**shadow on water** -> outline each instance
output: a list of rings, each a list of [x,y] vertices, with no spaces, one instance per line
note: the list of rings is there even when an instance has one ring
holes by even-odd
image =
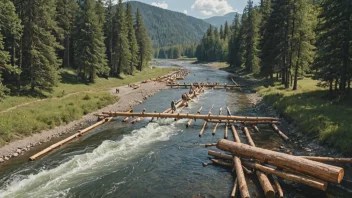
[[[28,155],[1,167],[0,188],[0,197],[142,197],[190,197],[194,195],[201,195],[207,197],[228,197],[232,189],[234,177],[229,169],[218,166],[211,166],[203,167],[201,162],[208,162],[207,149],[198,145],[215,142],[224,136],[224,125],[219,126],[215,136],[211,135],[214,125],[209,123],[202,138],[197,137],[203,124],[203,120],[197,120],[187,130],[185,125],[188,120],[163,119],[150,123],[150,119],[144,118],[141,122],[134,125],[128,124],[122,124],[120,118],[94,130],[77,141],[72,142],[34,162],[26,162]],[[201,105],[203,108],[202,113],[207,113],[214,103],[213,113],[218,114],[219,108],[229,106],[233,114],[266,116],[265,112],[255,112],[245,94],[237,90],[208,90],[185,109],[184,113],[194,113]],[[340,186],[330,186],[327,193],[321,192],[303,185],[286,182],[282,182],[286,197],[351,197],[350,187],[347,183]],[[171,65],[178,64],[191,70],[190,75],[185,78],[184,82],[203,81],[207,79],[221,83],[231,83],[226,72],[190,64],[186,62],[167,62]],[[171,100],[179,99],[181,94],[187,90],[174,88],[159,92],[134,109],[138,112],[145,108],[149,111],[155,110],[160,112],[169,107]],[[254,141],[258,146],[269,149],[276,149],[282,145],[291,150],[301,149],[290,143],[284,143],[268,126],[260,126],[261,133],[257,133],[250,129]],[[260,186],[255,177],[249,175],[248,182],[250,192],[253,197],[263,197]],[[246,142],[244,134],[239,130],[241,141]],[[233,138],[230,131],[229,138]]]

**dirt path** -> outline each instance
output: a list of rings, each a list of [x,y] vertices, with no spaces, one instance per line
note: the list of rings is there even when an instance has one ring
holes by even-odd
[[[13,157],[24,153],[29,150],[33,147],[52,140],[72,131],[83,128],[90,122],[94,122],[98,119],[93,115],[105,111],[126,111],[130,108],[143,102],[144,98],[149,97],[153,95],[159,91],[167,88],[165,83],[153,82],[146,83],[142,83],[140,89],[133,89],[127,86],[123,86],[113,88],[108,91],[113,95],[119,97],[119,100],[115,103],[94,112],[88,114],[84,116],[79,120],[73,121],[66,125],[56,127],[50,130],[45,130],[39,133],[34,134],[31,136],[18,140],[12,142],[7,145],[0,148],[0,163],[5,161]],[[16,108],[27,105],[26,104],[16,105]],[[119,89],[120,93],[116,95],[116,89]],[[73,93],[70,95],[77,94],[79,93]],[[55,98],[58,99],[64,99],[62,98]],[[70,97],[68,95],[64,97]],[[48,100],[47,98],[42,100]],[[34,103],[35,101],[31,102]]]

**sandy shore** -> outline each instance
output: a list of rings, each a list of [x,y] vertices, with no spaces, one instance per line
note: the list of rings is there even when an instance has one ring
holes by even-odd
[[[14,157],[16,157],[31,149],[31,148],[46,142],[50,141],[74,130],[80,129],[86,127],[89,122],[94,122],[98,119],[94,114],[100,113],[103,111],[127,111],[129,108],[142,103],[144,99],[145,99],[153,95],[159,91],[167,88],[164,82],[149,82],[147,83],[140,83],[141,87],[135,90],[127,86],[116,87],[111,89],[109,92],[113,95],[120,98],[117,102],[111,105],[105,107],[94,112],[88,114],[84,116],[79,120],[73,121],[66,125],[56,127],[50,130],[45,130],[41,132],[25,138],[11,142],[11,143],[0,148],[0,163],[8,160]],[[120,90],[119,94],[116,94],[117,87]]]

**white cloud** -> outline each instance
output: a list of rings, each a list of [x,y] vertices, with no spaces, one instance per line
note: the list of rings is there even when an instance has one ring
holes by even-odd
[[[195,1],[191,8],[192,8],[192,10],[200,12],[201,14],[205,16],[216,15],[224,15],[230,12],[234,12],[234,11],[233,7],[229,4],[227,0],[195,0]]]
[[[186,10],[185,9],[183,13],[185,14],[188,14],[188,11]]]
[[[151,5],[165,9],[168,9],[168,4],[164,1],[162,2],[158,3],[160,2],[152,2],[152,4]]]

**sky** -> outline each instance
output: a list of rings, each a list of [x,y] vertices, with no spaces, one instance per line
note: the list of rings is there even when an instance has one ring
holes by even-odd
[[[214,16],[222,16],[230,12],[240,12],[241,14],[247,3],[247,0],[136,0],[138,1],[149,4],[165,9],[181,12],[194,17],[203,19],[208,18]],[[253,0],[256,5],[261,0]],[[129,0],[124,0],[127,1]]]

